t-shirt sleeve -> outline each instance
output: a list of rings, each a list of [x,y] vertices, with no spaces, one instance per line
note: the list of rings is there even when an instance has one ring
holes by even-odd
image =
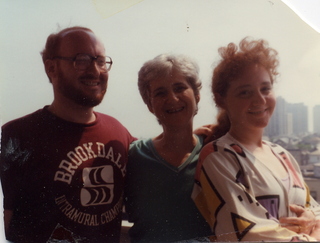
[[[0,171],[1,181],[4,198],[3,207],[8,210],[13,210],[16,200],[18,196],[19,172],[23,159],[27,156],[24,152],[19,146],[20,142],[15,136],[10,134],[6,129],[2,129],[1,140]]]

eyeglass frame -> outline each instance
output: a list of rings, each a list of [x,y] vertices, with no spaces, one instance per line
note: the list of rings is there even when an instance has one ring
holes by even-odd
[[[73,57],[71,57],[55,56],[50,59],[55,59],[66,60],[73,61],[74,68],[77,70],[79,70],[76,66],[76,60],[77,56],[82,55],[84,55],[90,57],[91,62],[90,63],[87,67],[86,69],[80,70],[81,71],[86,70],[92,63],[94,60],[97,64],[97,61],[96,61],[99,57],[103,57],[111,59],[109,60],[111,61],[107,61],[106,60],[105,65],[108,64],[110,65],[109,68],[104,69],[99,66],[98,64],[99,69],[101,70],[105,70],[105,72],[106,72],[110,71],[112,66],[113,62],[112,58],[109,56],[96,56],[96,57],[89,54],[83,53],[78,53]]]

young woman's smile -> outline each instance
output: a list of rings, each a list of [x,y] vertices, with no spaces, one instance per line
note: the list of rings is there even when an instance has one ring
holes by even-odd
[[[275,97],[273,91],[273,85],[269,74],[265,68],[257,65],[252,65],[247,68],[239,78],[231,82],[227,95],[222,99],[224,108],[227,110],[231,123],[233,127],[237,126],[238,127],[263,128],[267,125],[275,107]]]

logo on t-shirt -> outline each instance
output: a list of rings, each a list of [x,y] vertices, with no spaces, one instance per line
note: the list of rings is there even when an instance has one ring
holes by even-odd
[[[115,144],[108,146],[99,142],[89,142],[77,146],[72,150],[67,152],[65,157],[61,160],[54,177],[54,181],[58,183],[57,187],[57,194],[55,202],[61,212],[70,220],[79,224],[89,226],[95,226],[104,225],[112,221],[120,215],[122,208],[123,182],[126,168],[125,163],[125,158],[121,152],[124,151]]]
[[[82,177],[84,186],[81,190],[80,198],[82,206],[91,206],[109,204],[113,201],[114,195],[114,186],[113,167],[110,165],[104,165],[106,166],[94,167],[84,168],[82,173]]]

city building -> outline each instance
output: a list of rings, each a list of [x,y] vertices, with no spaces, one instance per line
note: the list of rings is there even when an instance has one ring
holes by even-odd
[[[320,134],[320,105],[316,105],[315,107],[314,105],[313,112],[313,132],[316,133]]]
[[[272,138],[273,137],[283,135],[288,135],[288,122],[287,103],[282,97],[278,97],[277,99],[277,103],[276,107],[267,127],[265,129],[265,135]]]
[[[287,105],[287,112],[292,114],[292,126],[293,134],[297,135],[301,135],[304,134],[308,132],[308,107],[302,103],[290,104],[289,102]]]
[[[277,104],[274,112],[271,118],[267,127],[266,127],[264,135],[270,138],[289,135],[290,136],[295,135],[300,136],[305,134],[309,132],[308,125],[308,107],[302,103],[296,103],[294,104],[288,103],[281,97],[277,97]],[[318,116],[319,115],[317,124],[319,124],[319,130],[320,128],[320,105],[317,111]]]
[[[309,163],[314,164],[320,163],[320,150],[318,149],[315,150],[309,153]]]

